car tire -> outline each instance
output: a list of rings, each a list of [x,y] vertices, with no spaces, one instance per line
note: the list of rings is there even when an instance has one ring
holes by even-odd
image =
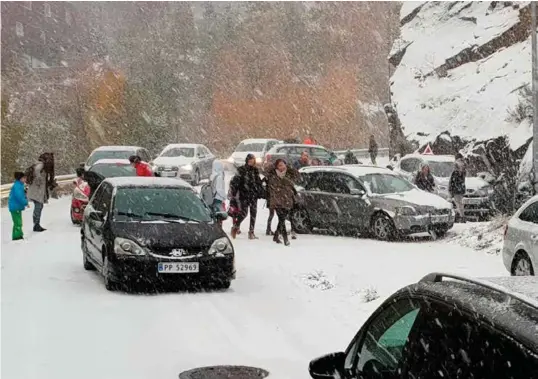
[[[511,275],[514,276],[533,276],[535,275],[531,260],[530,259],[526,252],[522,251],[518,251],[515,256],[512,264]]]
[[[80,221],[76,220],[73,216],[73,208],[70,208],[70,216],[71,220],[74,225],[80,225],[81,223]]]
[[[292,211],[291,217],[293,220],[295,229],[298,234],[308,234],[312,232],[312,226],[309,218],[308,213],[305,208],[300,208]]]
[[[449,230],[448,228],[440,228],[438,229],[434,229],[435,232],[437,236],[437,238],[441,238],[445,237]]]
[[[215,286],[217,290],[218,289],[225,290],[230,288],[231,284],[231,279],[224,279],[219,281],[218,281]]]
[[[119,283],[113,281],[111,277],[110,279],[109,267],[109,263],[108,254],[104,254],[103,266],[103,270],[102,274],[104,279],[105,288],[109,291],[115,291],[119,289]]]
[[[90,271],[95,271],[95,266],[89,261],[88,256],[88,252],[86,244],[86,241],[84,237],[81,237],[81,247],[83,259],[83,266],[85,270]]]
[[[378,213],[373,216],[371,223],[371,233],[376,239],[384,241],[390,241],[395,239],[397,235],[396,228],[393,221],[389,216],[384,213]]]
[[[198,169],[196,169],[194,173],[193,180],[192,178],[191,185],[194,186],[198,186],[198,185],[200,181],[200,173]]]

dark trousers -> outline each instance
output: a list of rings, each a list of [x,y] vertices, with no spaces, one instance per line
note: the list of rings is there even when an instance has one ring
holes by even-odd
[[[278,223],[277,227],[276,234],[283,237],[285,241],[286,239],[287,241],[287,234],[285,222],[289,217],[290,215],[290,211],[289,209],[277,208],[275,211],[277,215],[278,219]]]
[[[269,214],[267,222],[267,230],[271,230],[271,227],[273,219],[275,215],[275,209],[270,209],[269,212]],[[293,210],[291,210],[290,212],[289,210],[288,220],[290,221],[291,227],[292,232],[296,232],[296,230],[294,222],[292,215]]]
[[[36,225],[40,225],[41,215],[42,215],[42,211],[44,204],[36,201],[32,201],[34,202],[33,218],[33,222],[34,226]]]
[[[249,231],[254,232],[255,225],[256,221],[257,211],[257,200],[250,202],[241,202],[240,213],[238,217],[234,226],[237,228],[239,228],[241,224],[246,218],[248,213],[250,213],[250,220]]]

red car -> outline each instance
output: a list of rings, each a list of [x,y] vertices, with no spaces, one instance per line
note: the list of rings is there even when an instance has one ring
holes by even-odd
[[[71,214],[71,219],[74,224],[79,224],[82,222],[84,210],[89,201],[92,193],[98,186],[102,180],[111,177],[115,177],[136,176],[136,171],[127,159],[101,159],[96,162],[86,171],[74,181],[75,187],[73,191],[70,214]]]

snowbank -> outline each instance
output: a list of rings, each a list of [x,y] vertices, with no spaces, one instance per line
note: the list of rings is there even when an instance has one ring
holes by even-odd
[[[477,251],[482,251],[488,254],[494,255],[498,255],[502,252],[504,227],[509,220],[505,217],[499,217],[490,222],[457,224],[446,237],[446,241],[459,244],[459,245],[470,248]]]
[[[404,129],[404,133],[421,144],[428,142],[444,131],[449,131],[451,135],[469,139],[483,140],[507,134],[514,149],[522,145],[532,134],[532,126],[526,121],[521,123],[507,121],[507,110],[519,103],[518,90],[531,81],[531,48],[530,37],[523,41],[500,49],[480,60],[459,65],[460,59],[454,57],[468,49],[472,53],[514,27],[520,20],[520,9],[526,6],[529,2],[520,2],[513,6],[491,8],[490,2],[405,2],[401,12],[401,19],[408,21],[402,26],[401,36],[394,44],[391,55],[400,52],[403,56],[391,79],[393,96]],[[458,67],[444,69],[449,62]],[[418,13],[411,18],[418,7]]]

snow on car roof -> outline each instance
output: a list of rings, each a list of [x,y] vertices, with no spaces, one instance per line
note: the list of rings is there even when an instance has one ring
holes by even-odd
[[[453,155],[434,155],[412,154],[407,154],[409,155],[405,155],[402,159],[412,157],[432,162],[454,162],[455,160],[455,156]]]
[[[187,143],[179,143],[177,144],[170,144],[166,146],[163,150],[163,151],[174,148],[195,148],[203,145],[199,144]]]
[[[483,278],[482,280],[492,283],[504,288],[509,293],[513,293],[522,297],[530,299],[537,305],[535,305],[538,309],[538,278],[534,276],[530,276],[526,277],[522,276],[510,276],[506,277],[495,277]]]
[[[127,159],[99,159],[91,166],[94,166],[100,164],[108,164],[112,165],[116,164],[121,164],[130,165],[130,161]]]
[[[381,167],[376,166],[358,165],[347,165],[343,166],[314,166],[301,168],[299,171],[302,172],[323,171],[332,172],[341,172],[343,171],[351,174],[354,176],[358,177],[369,174],[384,174],[398,176],[398,174],[389,169]]]
[[[279,144],[275,146],[279,147],[288,146],[296,147],[313,148],[321,148],[325,149],[326,148],[321,145],[304,144],[290,143],[279,143]]]
[[[246,139],[240,142],[240,144],[259,143],[265,143],[271,141],[278,141],[278,140],[271,138],[256,138],[252,139]]]
[[[127,146],[115,145],[112,145],[108,146],[100,146],[93,151],[135,151],[143,148],[136,146]]]
[[[116,177],[104,179],[109,183],[115,187],[179,187],[192,188],[192,186],[184,180],[175,178],[147,177]]]

